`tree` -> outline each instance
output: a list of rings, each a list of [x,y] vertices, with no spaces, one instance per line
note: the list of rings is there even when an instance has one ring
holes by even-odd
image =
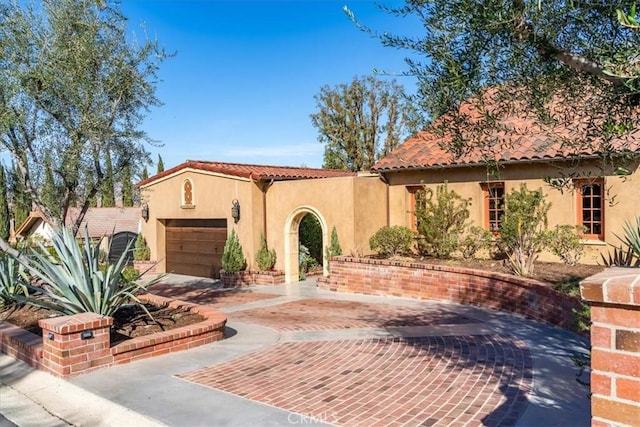
[[[149,178],[148,171],[146,167],[144,167],[142,171],[141,178],[141,180],[145,180]]]
[[[154,41],[127,40],[127,20],[120,12],[119,5],[111,0],[46,0],[32,4],[13,0],[4,3],[0,11],[0,98],[0,146],[11,154],[25,191],[33,200],[34,204],[55,224],[61,224],[70,206],[77,200],[82,208],[74,226],[77,230],[92,199],[101,188],[106,177],[105,166],[110,154],[115,165],[141,165],[149,159],[143,143],[149,139],[140,127],[148,107],[160,104],[155,95],[158,65],[167,56]],[[41,190],[44,177],[41,169],[46,153],[56,153],[51,167],[62,191],[59,208],[44,203]]]
[[[127,165],[123,167],[121,178],[122,193],[123,207],[132,207],[134,204],[133,186],[131,174],[131,167]]]
[[[382,157],[389,153],[403,141],[405,137],[414,132],[419,125],[418,117],[413,108],[404,95],[404,88],[394,81],[382,81],[370,76],[361,78],[355,77],[350,84],[342,84],[332,87],[325,85],[315,97],[318,112],[311,115],[312,124],[319,132],[318,140],[325,145],[324,162],[323,167],[355,171],[368,170]]]
[[[44,174],[45,172],[44,182],[41,193],[42,201],[44,205],[55,211],[59,209],[60,202],[62,195],[55,180],[52,165],[51,155],[46,152],[44,163]]]
[[[553,131],[551,137],[571,153],[579,154],[587,147],[596,149],[606,161],[627,150],[632,139],[628,136],[640,124],[640,62],[637,55],[640,39],[634,20],[626,27],[623,17],[635,16],[635,9],[625,13],[630,2],[578,2],[567,0],[543,3],[537,0],[487,1],[480,0],[437,0],[433,1],[408,1],[400,8],[383,8],[396,16],[416,18],[425,30],[415,37],[384,33],[379,35],[357,21],[353,13],[345,8],[346,12],[360,28],[379,38],[383,45],[407,50],[413,54],[407,61],[409,69],[406,73],[417,77],[419,85],[418,100],[422,110],[435,120],[439,131],[446,132],[453,136],[449,141],[443,141],[447,148],[460,156],[472,151],[490,153],[495,142],[488,136],[487,129],[511,130],[500,119],[505,117],[530,118]]]
[[[247,266],[246,259],[244,256],[241,244],[234,229],[231,234],[226,240],[221,260],[221,266],[223,271],[233,273],[244,271]]]
[[[14,221],[17,227],[25,220],[31,211],[32,207],[32,203],[30,195],[25,190],[25,185],[19,170],[15,163],[13,162],[10,182],[11,204],[11,208]]]
[[[105,173],[102,182],[101,197],[102,195],[102,207],[115,207],[115,197],[114,178],[114,174],[112,161],[108,149],[105,158]]]
[[[10,221],[8,199],[7,183],[4,166],[0,164],[0,238],[6,240],[10,237]]]
[[[164,165],[162,157],[158,153],[157,171],[158,174],[164,171]]]

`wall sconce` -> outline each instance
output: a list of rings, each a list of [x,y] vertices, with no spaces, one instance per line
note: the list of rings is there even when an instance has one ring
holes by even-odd
[[[232,202],[231,215],[234,221],[234,223],[238,223],[238,222],[240,218],[240,208],[239,201],[235,198]]]
[[[93,331],[92,330],[89,330],[81,332],[81,338],[82,340],[86,340],[90,339],[94,337]]]
[[[141,216],[144,221],[147,222],[149,218],[149,209],[148,204],[144,204],[141,210]]]

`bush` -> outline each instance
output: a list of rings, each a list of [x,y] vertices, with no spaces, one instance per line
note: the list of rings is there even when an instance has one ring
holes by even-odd
[[[146,261],[150,260],[150,249],[147,244],[141,232],[136,238],[133,253],[133,257],[135,261]]]
[[[306,278],[306,274],[311,270],[314,269],[320,265],[313,256],[311,256],[309,249],[303,245],[299,245],[299,280],[303,280]]]
[[[476,254],[482,250],[489,250],[493,244],[493,234],[489,231],[481,227],[475,226],[471,226],[459,242],[459,249],[464,259],[472,259],[476,257]]]
[[[446,184],[437,187],[435,193],[430,189],[422,190],[416,193],[416,218],[418,231],[420,238],[418,245],[419,250],[422,254],[434,256],[440,258],[447,258],[457,249],[461,235],[464,231],[469,212],[467,208],[470,203],[469,199],[464,199],[454,191],[449,191]]]
[[[505,196],[505,209],[500,224],[500,234],[499,245],[507,256],[507,265],[514,274],[521,276],[530,276],[534,269],[534,262],[540,253],[548,244],[549,235],[546,231],[547,225],[547,213],[551,205],[544,200],[544,196],[541,190],[535,191],[529,191],[523,183],[518,190],[513,190]]]
[[[260,248],[256,254],[256,260],[259,270],[264,271],[272,270],[275,265],[277,259],[275,250],[269,250],[264,235],[261,235],[261,243]]]
[[[223,271],[228,272],[237,272],[244,271],[247,266],[246,260],[243,254],[242,248],[235,230],[232,230],[232,232],[225,244],[221,262]]]
[[[580,236],[579,232],[582,228],[581,226],[563,225],[558,225],[555,229],[549,233],[548,241],[550,251],[557,256],[566,264],[572,266],[576,265],[579,261],[584,251],[584,248],[580,242]]]
[[[384,256],[394,256],[401,255],[410,251],[414,241],[414,234],[409,228],[397,225],[390,227],[386,226],[381,228],[370,238],[369,243],[371,249]]]
[[[327,246],[325,250],[325,254],[327,261],[327,270],[330,270],[330,260],[332,257],[342,255],[342,249],[340,245],[336,228],[335,229],[335,225],[332,229],[330,246]]]
[[[64,227],[52,235],[51,241],[55,256],[49,255],[46,248],[40,244],[39,250],[32,251],[26,259],[14,258],[41,284],[37,286],[29,285],[27,286],[38,293],[38,297],[26,296],[18,299],[35,306],[43,307],[62,314],[73,314],[89,312],[110,316],[123,305],[133,302],[140,303],[136,296],[138,292],[145,291],[148,286],[160,280],[161,275],[142,284],[123,277],[123,271],[126,266],[127,254],[134,242],[130,242],[126,249],[114,264],[100,265],[100,247],[102,239],[95,242],[90,239],[86,226],[83,239],[79,245],[72,231]]]
[[[313,214],[309,213],[304,216],[300,223],[299,230],[299,240],[301,244],[308,248],[310,255],[320,263],[322,262],[323,240],[322,227],[317,217]]]
[[[141,275],[139,271],[135,268],[132,266],[128,266],[123,269],[122,274],[123,281],[127,282],[131,282],[135,281],[139,279]]]
[[[17,261],[13,258],[5,255],[0,257],[0,306],[8,305],[14,302],[17,296],[28,296],[29,292],[24,279],[24,267]]]

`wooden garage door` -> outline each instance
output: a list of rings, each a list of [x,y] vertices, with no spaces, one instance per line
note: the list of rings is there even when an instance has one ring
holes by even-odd
[[[221,259],[227,235],[226,219],[201,219],[197,220],[166,220],[166,272],[204,277],[218,278],[221,265]]]

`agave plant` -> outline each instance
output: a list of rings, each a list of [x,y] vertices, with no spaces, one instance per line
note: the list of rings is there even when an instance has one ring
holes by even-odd
[[[43,245],[39,243],[39,250],[34,251],[25,259],[17,259],[31,275],[37,285],[30,284],[29,288],[42,295],[20,298],[29,304],[42,307],[63,314],[73,314],[89,312],[110,316],[124,304],[134,303],[141,304],[136,294],[157,281],[159,276],[142,283],[126,279],[122,273],[126,266],[127,256],[134,241],[131,241],[117,261],[102,267],[100,263],[101,255],[100,246],[102,239],[96,242],[92,241],[85,226],[83,239],[79,243],[70,230],[63,228],[54,234],[51,240],[53,255],[49,253]]]
[[[624,244],[627,247],[634,253],[635,257],[640,258],[640,216],[637,216],[635,225],[632,221],[625,221],[624,228],[623,226],[624,233],[622,237],[616,235]]]
[[[15,301],[16,297],[21,296],[28,296],[28,289],[25,281],[23,277],[24,267],[12,257],[8,256],[2,256],[0,259],[0,305],[7,305]]]

